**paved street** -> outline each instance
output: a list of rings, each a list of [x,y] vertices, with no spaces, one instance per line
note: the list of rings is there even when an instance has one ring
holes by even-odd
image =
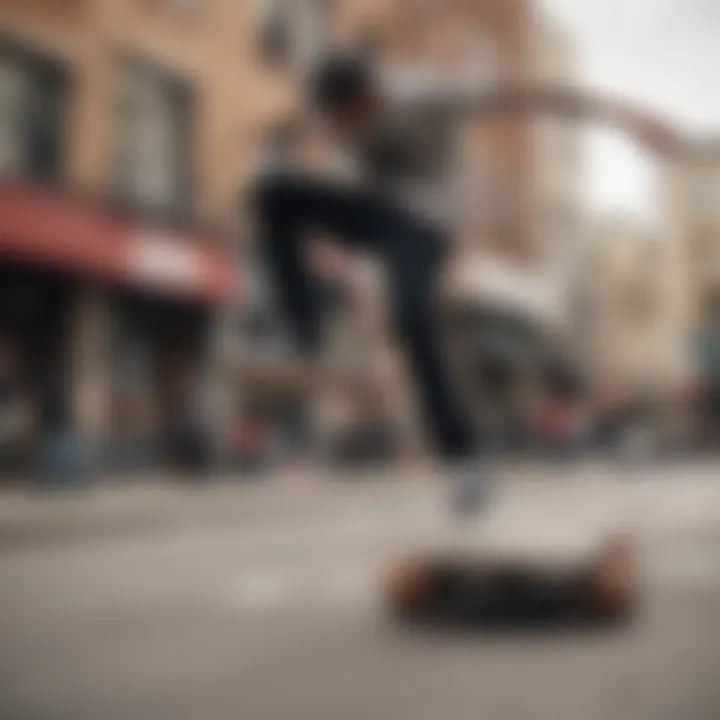
[[[596,469],[543,477],[541,473],[507,482],[488,517],[461,535],[444,517],[440,490],[431,484],[382,480],[360,483],[209,489],[199,501],[234,508],[236,523],[183,523],[172,530],[67,543],[5,548],[0,554],[0,719],[144,719],[340,720],[346,718],[436,719],[631,720],[713,720],[720,717],[720,487],[713,467],[620,475]],[[646,605],[632,628],[603,633],[429,635],[389,626],[378,603],[379,577],[397,551],[460,542],[539,552],[583,552],[605,529],[632,528],[641,540]]]

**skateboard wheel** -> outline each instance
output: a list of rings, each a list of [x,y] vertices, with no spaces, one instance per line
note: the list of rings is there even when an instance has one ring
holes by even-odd
[[[385,591],[387,605],[393,614],[402,618],[408,618],[420,615],[426,607],[430,592],[431,572],[427,563],[417,559],[406,559],[395,564],[387,575]]]
[[[635,548],[630,538],[622,536],[611,540],[599,554],[595,564],[590,582],[590,598],[591,610],[595,616],[602,620],[615,621],[627,618],[635,611],[639,600],[637,557]]]

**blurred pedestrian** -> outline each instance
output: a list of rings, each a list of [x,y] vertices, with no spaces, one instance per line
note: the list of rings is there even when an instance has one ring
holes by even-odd
[[[53,373],[47,385],[41,389],[39,428],[39,469],[40,477],[44,485],[52,489],[67,489],[79,487],[85,483],[88,477],[89,467],[87,449],[84,445],[75,424],[66,384],[60,373]]]

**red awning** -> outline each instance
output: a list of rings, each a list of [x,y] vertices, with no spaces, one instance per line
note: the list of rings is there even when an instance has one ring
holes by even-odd
[[[223,302],[231,298],[235,279],[234,263],[230,253],[212,244],[202,237],[183,232],[148,227],[139,222],[122,219],[88,201],[51,190],[10,182],[0,183],[0,260],[7,258],[60,269],[76,275],[136,286],[152,291],[199,299],[208,302]]]

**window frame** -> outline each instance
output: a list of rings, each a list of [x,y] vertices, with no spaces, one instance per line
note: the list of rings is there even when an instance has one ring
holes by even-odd
[[[113,160],[111,183],[114,193],[140,211],[188,220],[195,216],[198,205],[198,164],[197,160],[199,103],[200,97],[196,80],[186,73],[140,51],[124,49],[117,53],[114,62],[114,91],[113,96],[115,124]],[[182,154],[180,160],[180,178],[173,192],[175,198],[165,203],[147,202],[134,191],[124,185],[122,165],[123,143],[122,136],[123,94],[122,85],[126,72],[137,73],[142,77],[149,76],[150,82],[169,94],[175,110],[180,109],[176,145]]]
[[[34,113],[30,105],[19,112],[25,117],[16,141],[26,143],[26,158],[16,170],[1,175],[46,184],[60,184],[66,180],[69,169],[69,144],[73,104],[75,96],[75,65],[65,56],[5,32],[0,32],[0,60],[7,59],[16,64],[21,75],[25,75],[26,88],[29,92],[28,103],[39,101],[46,112]],[[33,131],[40,132],[41,122],[47,119],[48,91],[56,93],[52,99],[56,122],[50,126],[52,134],[44,137],[52,143],[51,157],[44,168],[40,158],[41,148],[35,143],[40,136],[32,136]],[[36,98],[33,102],[32,92]]]
[[[254,19],[259,37],[259,50],[262,61],[272,66],[288,70],[306,69],[310,66],[315,55],[330,44],[333,34],[332,30],[337,5],[336,0],[254,0]],[[312,22],[306,22],[302,15],[303,6],[314,14]],[[313,42],[313,34],[316,46],[309,50]]]

